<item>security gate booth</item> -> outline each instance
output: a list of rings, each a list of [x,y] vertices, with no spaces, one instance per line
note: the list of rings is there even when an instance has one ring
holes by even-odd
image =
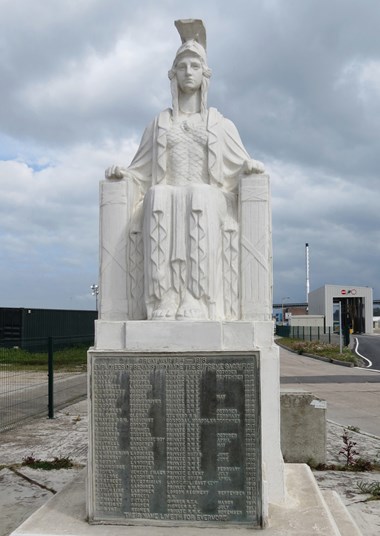
[[[373,297],[372,288],[367,287],[363,287],[332,285],[326,285],[309,293],[309,315],[324,315],[326,328],[334,328],[338,321],[337,305],[341,303],[342,325],[343,333],[347,331],[354,333],[372,333],[373,329]]]

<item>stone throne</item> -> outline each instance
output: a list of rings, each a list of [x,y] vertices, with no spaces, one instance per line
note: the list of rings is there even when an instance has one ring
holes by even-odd
[[[270,504],[284,499],[284,477],[280,443],[279,351],[273,340],[272,301],[272,246],[269,178],[262,164],[251,159],[243,146],[235,126],[205,102],[210,74],[207,64],[204,27],[201,21],[176,21],[183,42],[169,71],[174,108],[161,112],[144,133],[139,149],[129,168],[111,167],[100,185],[100,236],[99,317],[96,323],[94,348],[89,350],[90,443],[89,454],[88,516],[91,523],[180,525],[188,523],[259,527],[265,524]]]
[[[270,321],[272,309],[272,281],[271,216],[269,178],[268,174],[260,174],[253,177],[244,175],[240,177],[237,197],[238,213],[238,221],[220,230],[224,246],[222,258],[223,268],[223,318],[228,321],[235,320]],[[100,273],[99,320],[104,321],[146,320],[147,314],[144,298],[144,258],[142,228],[136,222],[134,216],[139,197],[138,189],[133,181],[122,179],[102,181],[100,185]]]

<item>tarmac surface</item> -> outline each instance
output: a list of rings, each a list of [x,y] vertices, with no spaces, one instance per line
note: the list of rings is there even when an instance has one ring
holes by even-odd
[[[86,466],[87,450],[87,402],[82,401],[57,412],[55,419],[39,418],[0,434],[0,536],[7,536],[38,508],[76,476]],[[380,383],[366,381],[370,373],[365,370],[338,366],[294,354],[281,349],[281,376],[287,389],[291,387],[308,391],[327,401],[328,424],[327,429],[327,463],[344,463],[339,453],[342,446],[342,436],[345,426],[357,426],[361,432],[350,431],[351,438],[357,443],[356,448],[362,457],[380,462]],[[370,497],[359,493],[358,481],[380,482],[380,473],[359,473],[335,471],[314,472],[321,489],[333,489],[337,491],[364,535],[373,536],[380,534],[380,501],[366,501]],[[70,458],[74,464],[74,468],[49,471],[31,469],[20,464],[27,455],[44,460],[59,458]]]
[[[380,437],[380,372],[371,371],[368,369],[356,367],[347,367],[333,364],[297,354],[281,349],[280,353],[281,377],[281,385],[287,388],[301,389],[312,393],[316,396],[327,401],[327,419],[344,425],[357,427],[361,430],[374,435]]]

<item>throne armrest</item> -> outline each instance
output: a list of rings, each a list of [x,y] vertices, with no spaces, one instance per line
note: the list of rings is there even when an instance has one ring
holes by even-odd
[[[99,295],[99,319],[113,321],[128,319],[128,304],[126,284],[127,264],[127,235],[135,203],[139,196],[138,188],[134,181],[127,179],[119,180],[104,180],[100,182],[100,252]]]
[[[272,236],[270,190],[270,181],[269,174],[243,175],[239,181],[239,208],[240,230],[240,298],[241,320],[267,321],[272,319]]]

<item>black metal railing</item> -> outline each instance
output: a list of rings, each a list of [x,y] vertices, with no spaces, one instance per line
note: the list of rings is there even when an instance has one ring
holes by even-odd
[[[284,337],[310,341],[319,341],[331,344],[339,344],[339,333],[334,332],[333,328],[329,327],[325,329],[323,327],[305,326],[290,326],[276,325],[276,335]]]
[[[1,340],[0,345],[0,432],[11,428],[18,423],[36,416],[45,415],[52,419],[56,410],[85,397],[87,390],[87,378],[86,357],[88,347],[93,344],[93,334],[69,337],[52,337],[33,339],[24,339],[21,347],[14,341]]]

